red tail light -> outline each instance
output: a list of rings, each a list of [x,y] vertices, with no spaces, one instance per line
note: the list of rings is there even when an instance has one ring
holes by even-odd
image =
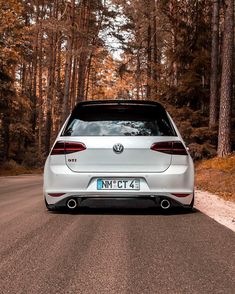
[[[66,193],[48,193],[49,196],[55,197],[59,197],[64,195]]]
[[[167,142],[161,142],[155,143],[151,146],[151,150],[152,150],[164,153],[175,155],[187,155],[187,152],[183,144],[179,141],[171,141]]]
[[[72,142],[57,142],[53,148],[51,152],[51,155],[63,155],[72,153],[81,151],[86,150],[86,146],[82,143]]]
[[[64,142],[56,142],[56,143],[53,148],[51,152],[51,155],[61,155],[65,154],[64,146]]]
[[[177,193],[173,193],[171,194],[177,197],[186,197],[190,195],[191,194]]]

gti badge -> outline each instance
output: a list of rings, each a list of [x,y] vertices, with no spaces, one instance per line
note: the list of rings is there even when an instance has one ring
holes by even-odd
[[[118,143],[119,144],[115,144],[113,147],[113,151],[118,154],[122,153],[124,149],[124,146],[122,144]]]

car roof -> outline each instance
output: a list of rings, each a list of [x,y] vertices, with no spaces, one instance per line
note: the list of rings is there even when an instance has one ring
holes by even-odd
[[[149,100],[89,100],[87,101],[83,101],[78,103],[75,107],[73,111],[74,112],[75,112],[80,109],[87,106],[100,106],[104,105],[106,106],[110,105],[116,106],[121,105],[125,105],[142,106],[140,105],[146,106],[150,106],[155,107],[160,110],[165,110],[163,106],[158,102]]]

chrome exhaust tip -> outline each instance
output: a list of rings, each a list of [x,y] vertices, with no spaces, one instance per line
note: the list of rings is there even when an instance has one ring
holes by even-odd
[[[162,201],[161,199],[160,205],[162,209],[166,210],[170,208],[171,206],[171,204],[169,200],[165,199],[163,199]]]
[[[77,206],[77,201],[74,199],[69,199],[67,203],[67,207],[71,210],[75,209]]]

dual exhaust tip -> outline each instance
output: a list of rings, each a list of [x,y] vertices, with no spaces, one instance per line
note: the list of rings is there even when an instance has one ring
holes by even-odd
[[[76,200],[72,198],[68,200],[67,203],[67,208],[71,210],[73,210],[77,208],[78,204]],[[170,208],[171,206],[171,204],[169,200],[167,199],[163,199],[160,201],[160,205],[162,209],[166,210]]]
[[[72,210],[76,209],[78,205],[76,200],[72,198],[73,199],[69,199],[67,202],[67,208],[71,210]]]
[[[171,206],[171,204],[169,200],[167,199],[163,199],[160,201],[160,205],[162,209],[166,210],[170,208]]]

